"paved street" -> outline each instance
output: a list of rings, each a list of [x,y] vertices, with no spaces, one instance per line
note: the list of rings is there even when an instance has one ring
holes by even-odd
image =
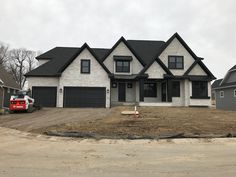
[[[77,140],[55,137],[46,137],[42,135],[36,135],[6,128],[0,128],[0,177],[51,177],[80,176],[86,177],[95,176],[120,177],[133,176],[137,177],[162,176],[174,177],[185,176],[206,176],[223,177],[236,176],[236,139],[225,139],[199,140],[187,139],[154,141],[144,140],[127,141],[121,140],[102,140],[98,141],[92,140]]]

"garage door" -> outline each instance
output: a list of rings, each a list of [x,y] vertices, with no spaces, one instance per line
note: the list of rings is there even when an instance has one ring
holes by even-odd
[[[32,95],[35,100],[35,102],[38,106],[39,105],[46,107],[56,107],[57,88],[58,87],[32,87]]]
[[[106,89],[105,87],[64,87],[64,107],[105,107]]]

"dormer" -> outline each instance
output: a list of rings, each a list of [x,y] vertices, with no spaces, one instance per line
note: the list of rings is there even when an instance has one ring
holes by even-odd
[[[111,73],[119,75],[128,75],[137,74],[143,69],[144,65],[144,64],[137,54],[135,52],[129,45],[126,40],[125,40],[122,36],[110,50],[104,58],[103,61],[104,65],[106,66]]]

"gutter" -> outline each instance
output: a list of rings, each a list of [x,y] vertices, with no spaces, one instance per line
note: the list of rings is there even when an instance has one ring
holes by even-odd
[[[221,89],[228,88],[236,87],[236,85],[233,85],[229,86],[224,86],[220,87],[212,88],[212,90],[217,90]]]

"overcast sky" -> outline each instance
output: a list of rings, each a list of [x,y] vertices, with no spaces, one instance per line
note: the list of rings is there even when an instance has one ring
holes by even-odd
[[[0,41],[7,43],[13,48],[26,48],[34,50],[46,51],[56,46],[73,46],[80,47],[85,41],[92,47],[101,47],[110,48],[122,35],[127,39],[137,39],[166,40],[177,31],[181,36],[197,55],[204,58],[204,62],[217,78],[223,77],[228,69],[236,64],[236,0],[149,0],[0,0]]]

